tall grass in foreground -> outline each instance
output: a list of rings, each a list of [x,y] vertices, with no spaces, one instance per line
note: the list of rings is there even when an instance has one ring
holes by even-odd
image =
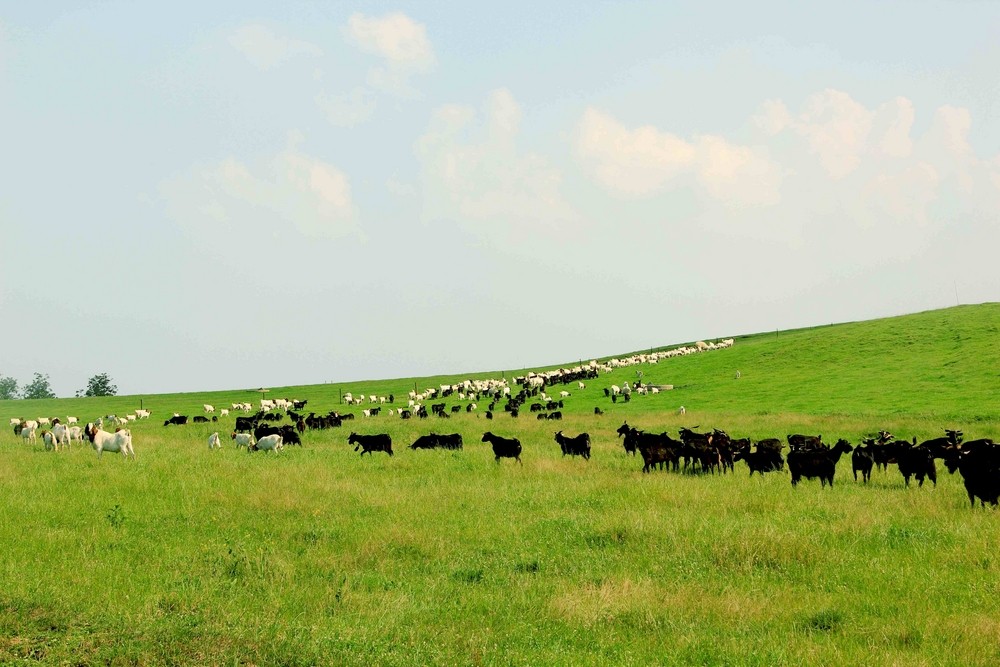
[[[0,439],[0,662],[7,664],[763,664],[996,664],[1000,659],[998,514],[970,509],[960,480],[939,469],[939,485],[905,489],[899,472],[877,473],[868,487],[854,482],[845,456],[833,490],[811,483],[792,490],[786,472],[750,478],[742,463],[726,477],[639,471],[642,463],[624,453],[614,431],[623,421],[674,433],[679,425],[724,428],[735,436],[781,437],[796,430],[852,439],[884,427],[903,437],[937,435],[944,426],[964,427],[967,437],[998,437],[993,336],[999,312],[993,305],[743,339],[732,349],[642,366],[646,382],[675,384],[677,390],[611,405],[601,387],[635,377],[635,368],[601,378],[567,399],[564,422],[483,418],[481,410],[438,421],[357,420],[340,430],[307,433],[305,446],[274,455],[207,450],[207,435],[232,423],[162,427],[163,412],[198,413],[202,402],[219,404],[237,392],[147,397],[160,420],[133,425],[137,462],[80,448],[54,453],[19,443],[7,429]],[[134,396],[100,400],[0,403],[0,415],[77,414],[82,420],[127,408]],[[397,456],[358,456],[345,443],[352,427],[360,432],[391,432]],[[487,429],[522,439],[524,465],[497,463],[479,437]],[[556,429],[593,434],[594,454],[590,462],[562,458],[552,436]],[[411,451],[404,446],[429,431],[463,433],[463,452]],[[340,386],[274,390],[308,400],[318,412],[335,408]],[[377,395],[434,379],[355,384]],[[954,354],[952,336],[960,336],[973,360]],[[893,352],[901,337],[913,340],[912,355]],[[609,413],[595,418],[594,404]]]

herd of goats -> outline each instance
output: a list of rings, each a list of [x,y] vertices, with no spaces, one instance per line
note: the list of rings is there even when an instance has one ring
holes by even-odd
[[[884,430],[854,446],[840,438],[831,448],[820,435],[787,435],[788,455],[783,455],[786,443],[774,437],[755,441],[733,438],[720,428],[704,433],[680,427],[677,440],[665,432],[656,433],[639,430],[624,422],[616,431],[626,454],[641,456],[644,474],[657,469],[709,474],[732,472],[737,461],[745,461],[751,476],[789,469],[793,487],[804,479],[819,479],[822,486],[833,486],[836,466],[843,455],[850,454],[854,479],[867,483],[874,467],[883,470],[896,464],[908,487],[912,477],[922,486],[926,478],[936,485],[937,477],[936,460],[940,459],[950,473],[960,472],[972,507],[978,501],[996,506],[1000,500],[1000,444],[988,438],[965,441],[961,430],[946,429],[943,437],[923,441],[898,439]],[[237,416],[231,436],[237,447],[246,447],[248,451],[279,451],[287,445],[302,445],[301,434],[307,430],[340,427],[355,416],[331,411],[329,415],[301,414],[291,409]],[[41,433],[46,449],[58,449],[74,440],[88,440],[99,455],[105,450],[135,457],[130,430],[119,427],[113,433],[103,430],[103,419],[83,427],[62,425],[60,419],[52,419]],[[381,452],[393,456],[390,434],[360,434],[352,432],[347,442],[363,455]],[[585,432],[570,437],[559,430],[554,436],[563,456],[591,458],[591,436]],[[518,439],[499,436],[487,431],[481,441],[490,444],[497,462],[506,457],[521,462],[522,445]],[[420,435],[411,445],[411,449],[463,449],[461,433]],[[11,419],[15,434],[33,442],[37,423]],[[188,417],[174,414],[163,426],[187,424]],[[217,431],[209,437],[209,448],[222,447],[221,439]],[[443,404],[433,404],[431,414],[447,417]],[[205,423],[211,421],[202,416],[191,421]],[[276,425],[287,416],[292,422]],[[293,405],[303,409],[305,401]]]
[[[666,433],[645,432],[623,423],[616,431],[627,454],[642,456],[644,474],[657,469],[710,474],[732,472],[736,461],[745,461],[751,476],[789,469],[793,487],[804,479],[819,479],[822,486],[833,485],[837,462],[850,452],[854,478],[867,484],[873,469],[896,465],[908,486],[912,477],[922,486],[925,478],[937,485],[936,460],[940,458],[950,473],[960,472],[970,501],[997,506],[1000,499],[1000,445],[987,438],[964,441],[962,431],[946,429],[944,437],[921,442],[898,439],[884,430],[854,446],[841,438],[831,447],[818,435],[787,435],[788,455],[782,456],[786,443],[776,438],[759,440],[737,439],[718,429],[703,433],[682,427],[676,440]],[[639,364],[654,364],[664,358],[732,347],[732,339],[612,360],[514,378],[516,393],[506,380],[467,380],[459,384],[409,392],[406,407],[388,408],[388,413],[402,419],[450,416],[444,402],[432,403],[429,412],[425,403],[453,396],[468,402],[465,412],[477,411],[476,401],[489,401],[484,417],[491,421],[495,411],[516,418],[525,406],[540,419],[561,419],[566,390],[549,397],[544,390],[559,384],[577,384],[583,389],[585,380],[597,379],[599,373]],[[279,451],[287,445],[302,445],[301,435],[307,430],[335,428],[356,417],[351,413],[301,414],[308,401],[261,400],[261,410],[251,415],[250,403],[232,403],[233,411],[247,414],[236,416],[230,439],[250,451]],[[104,417],[81,428],[76,418],[27,420],[10,419],[15,433],[27,442],[35,442],[37,428],[47,450],[68,447],[71,442],[88,440],[99,455],[105,450],[135,457],[129,423],[151,416],[148,410],[138,410],[126,418],[106,417],[113,432],[104,430]],[[347,442],[363,455],[381,451],[393,456],[391,436],[385,433],[365,435],[352,432]],[[554,434],[563,456],[591,458],[591,436],[585,432],[569,437],[560,430]],[[481,441],[490,444],[497,462],[506,457],[521,462],[522,445],[518,439],[499,436],[487,431]],[[457,433],[442,435],[433,433],[417,437],[410,449],[463,449],[462,436]],[[639,395],[659,392],[656,386],[644,386],[641,381],[603,390],[608,399],[629,401],[633,392]],[[364,418],[376,417],[384,404],[395,405],[395,396],[367,396],[370,407],[361,411]],[[192,423],[218,423],[214,406],[204,405],[206,415],[193,416]],[[188,417],[175,413],[163,426],[188,424]],[[222,441],[217,431],[209,436],[209,449],[221,447]],[[365,397],[342,396],[348,405],[365,403]],[[451,414],[464,409],[453,404]],[[292,422],[276,425],[287,416]],[[597,406],[594,415],[604,414]],[[218,414],[228,416],[228,408]]]

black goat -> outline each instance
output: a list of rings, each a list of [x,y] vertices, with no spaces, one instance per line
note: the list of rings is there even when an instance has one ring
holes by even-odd
[[[1000,446],[989,444],[967,451],[962,450],[958,463],[958,469],[962,476],[964,483],[972,508],[975,509],[975,501],[978,497],[983,508],[987,502],[996,507],[1000,498]]]
[[[582,456],[585,460],[589,460],[591,453],[591,442],[589,433],[582,433],[573,437],[564,436],[562,431],[557,431],[554,436],[557,443],[560,445],[563,456],[569,455],[574,456]]]
[[[758,443],[757,451],[751,451],[749,446],[740,449],[733,457],[734,461],[744,460],[747,464],[750,471],[750,477],[757,471],[762,477],[765,472],[777,471],[782,469],[784,465],[784,460],[781,455],[779,450],[772,449],[766,447],[762,449]]]
[[[786,436],[791,451],[799,451],[797,450],[807,451],[821,449],[826,449],[822,442],[822,435],[815,436],[798,434],[791,434]]]
[[[820,478],[822,487],[829,483],[832,488],[836,466],[842,454],[850,452],[854,449],[846,440],[840,439],[832,449],[828,450],[823,449],[809,450],[798,449],[792,451],[788,454],[787,461],[793,487],[804,477],[808,479]]]
[[[867,484],[870,481],[871,473],[874,463],[873,449],[874,441],[868,440],[864,440],[864,444],[855,448],[852,454],[852,469],[855,481],[857,481],[859,470],[862,474],[863,483]]]
[[[361,449],[361,455],[379,451],[386,452],[389,456],[393,456],[391,444],[391,438],[388,434],[360,435],[353,433],[349,436],[348,444],[356,444],[354,451]]]
[[[495,456],[496,463],[502,458],[515,458],[519,464],[523,464],[520,457],[522,450],[521,442],[517,439],[510,439],[495,435],[490,432],[485,432],[482,438],[482,442],[487,442],[491,443]]]
[[[902,446],[897,456],[897,464],[900,472],[904,477],[905,485],[909,486],[911,476],[915,476],[922,488],[925,477],[929,478],[936,487],[936,468],[931,448],[924,445],[917,445],[916,437],[913,437],[913,446]]]
[[[657,464],[662,471],[665,465],[669,468],[672,464],[673,470],[678,471],[680,454],[684,444],[669,437],[668,433],[655,434],[636,431],[633,437],[637,438],[636,447],[644,461],[643,472],[648,472]]]

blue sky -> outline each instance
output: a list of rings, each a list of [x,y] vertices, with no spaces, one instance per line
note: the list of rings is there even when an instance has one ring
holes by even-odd
[[[48,374],[58,395],[72,395],[93,373],[108,372],[124,393],[201,390],[518,368],[577,360],[652,346],[791,327],[862,319],[999,298],[995,253],[1000,238],[999,7],[994,3],[502,3],[254,3],[0,3],[0,225],[7,247],[0,265],[0,315],[6,325],[0,372],[26,382],[35,371]]]

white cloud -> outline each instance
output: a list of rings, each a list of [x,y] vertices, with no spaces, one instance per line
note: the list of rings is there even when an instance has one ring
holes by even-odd
[[[375,66],[369,69],[367,76],[367,84],[377,90],[401,96],[412,96],[416,94],[409,82],[409,78],[414,74],[428,71],[436,62],[431,43],[427,36],[425,27],[402,13],[395,13],[380,17],[368,17],[360,13],[355,13],[349,19],[345,32],[349,40],[363,51],[379,56],[384,60],[384,66]]]
[[[251,24],[242,26],[234,31],[229,37],[229,43],[243,54],[256,67],[263,70],[269,70],[295,55],[303,54],[315,56],[322,56],[322,51],[317,45],[304,41],[292,39],[275,34],[272,30],[262,25]]]
[[[872,127],[873,114],[844,92],[828,89],[810,96],[806,101],[805,109],[791,125],[796,132],[807,139],[811,151],[817,154],[822,164],[830,176],[836,179],[844,178],[859,165]]]
[[[651,126],[644,126],[630,130],[609,115],[591,108],[585,111],[577,130],[577,151],[586,166],[599,182],[614,193],[629,196],[647,196],[661,192],[673,185],[684,185],[688,183],[687,177],[692,176],[709,196],[733,205],[756,205],[776,203],[780,198],[781,173],[765,154],[757,149],[732,144],[722,137],[707,135],[697,137],[690,142]]]
[[[895,97],[869,108],[839,90],[823,90],[807,97],[796,110],[782,100],[770,99],[749,115],[743,130],[755,138],[752,146],[736,142],[732,137],[709,134],[680,137],[664,128],[647,125],[629,128],[606,112],[587,108],[576,128],[575,147],[583,169],[613,198],[599,204],[623,211],[622,219],[657,220],[656,230],[666,234],[683,227],[713,237],[715,245],[731,243],[730,257],[735,261],[737,249],[752,243],[760,252],[804,257],[805,249],[821,249],[824,257],[840,257],[838,271],[849,273],[861,267],[880,269],[888,263],[905,263],[962,234],[983,234],[994,225],[1000,205],[1000,155],[990,161],[976,157],[970,141],[972,120],[968,110],[947,106],[936,110],[927,130],[915,136],[918,111],[907,97]]]
[[[428,129],[417,141],[416,152],[421,164],[425,219],[447,219],[470,225],[481,233],[522,235],[549,232],[577,219],[577,215],[565,201],[561,192],[562,174],[539,154],[520,152],[516,146],[522,111],[508,89],[499,89],[489,95],[481,123],[476,125],[477,115],[470,107],[447,105],[437,110]]]
[[[609,115],[591,108],[586,110],[578,126],[577,141],[577,151],[605,187],[622,194],[641,196],[661,190],[670,180],[691,167],[695,160],[695,148],[674,135],[660,131],[652,126],[644,126],[630,131]]]
[[[362,50],[383,57],[392,67],[418,71],[425,71],[433,65],[435,60],[430,41],[427,37],[425,27],[401,13],[390,14],[382,17],[367,17],[360,13],[354,13],[348,21],[348,34]]]
[[[492,93],[488,101],[487,115],[490,123],[491,132],[498,138],[515,137],[519,130],[522,114],[520,107],[508,89],[499,89]]]
[[[316,95],[316,102],[322,110],[331,124],[341,127],[353,127],[367,121],[373,114],[376,106],[376,102],[373,92],[363,87],[356,87],[349,94],[337,96],[322,94]]]
[[[909,156],[913,149],[913,144],[910,134],[915,118],[915,110],[911,101],[903,97],[898,97],[890,102],[880,106],[876,112],[873,123],[873,138],[877,142],[876,147],[878,152],[886,156],[904,158]]]
[[[913,142],[910,135],[915,119],[915,110],[911,101],[903,97],[897,97],[871,111],[842,91],[827,89],[807,97],[800,114],[793,116],[781,100],[766,100],[752,119],[753,123],[768,136],[772,137],[786,131],[805,140],[806,149],[816,157],[827,174],[835,180],[843,179],[856,170],[867,157],[907,158],[913,151]]]
[[[401,180],[395,176],[391,176],[386,182],[386,188],[388,192],[397,197],[404,198],[410,198],[415,197],[418,193],[417,189],[413,184]]]
[[[703,136],[697,140],[697,177],[704,189],[714,198],[733,206],[748,205],[773,205],[780,201],[781,170],[761,151],[731,144],[721,137]]]
[[[932,127],[929,134],[929,138],[938,143],[941,148],[956,156],[962,156],[971,154],[971,148],[968,141],[968,134],[971,127],[971,117],[967,109],[950,106],[946,105],[938,109],[935,114]]]
[[[1000,155],[996,155],[992,160],[987,161],[988,178],[998,193],[1000,193]]]
[[[872,178],[863,189],[859,201],[865,209],[864,213],[857,212],[860,220],[869,225],[885,224],[891,228],[910,227],[914,224],[925,227],[929,221],[928,207],[937,199],[940,179],[936,170],[930,164],[919,162],[898,172],[883,172]]]
[[[977,159],[971,148],[968,137],[971,126],[971,116],[967,109],[945,105],[936,110],[931,125],[926,134],[918,143],[917,152],[921,159],[935,165],[943,180],[954,180],[965,194],[970,194],[974,189],[983,169],[989,169],[986,163]]]
[[[357,232],[358,216],[346,175],[331,164],[305,154],[296,148],[298,142],[294,137],[288,148],[267,160],[255,169],[232,157],[215,164],[193,169],[185,175],[166,182],[160,188],[174,217],[187,228],[198,234],[216,231],[223,233],[270,233],[294,231],[309,238],[337,238]]]
[[[779,100],[767,100],[762,105],[757,115],[753,119],[756,125],[768,135],[772,136],[777,134],[783,130],[789,125],[791,118],[789,113],[784,103]]]

